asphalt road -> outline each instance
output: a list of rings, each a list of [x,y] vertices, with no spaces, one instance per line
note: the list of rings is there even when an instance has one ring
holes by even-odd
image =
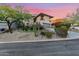
[[[21,43],[0,43],[0,56],[79,56],[79,39],[75,39],[73,40],[63,41],[59,41],[45,42],[40,42],[26,43],[27,42]]]

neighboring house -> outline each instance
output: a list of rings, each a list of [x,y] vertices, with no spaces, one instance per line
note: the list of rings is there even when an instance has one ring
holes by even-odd
[[[0,21],[0,33],[3,32],[7,31],[8,30],[8,26],[6,22],[7,21]],[[13,23],[11,26],[11,28],[14,29],[12,30],[17,29],[17,27],[16,23]]]
[[[34,24],[33,23],[33,19],[31,18],[30,20],[29,18],[27,22],[27,20],[23,20],[23,22],[25,25],[26,26]]]
[[[34,17],[34,22],[38,23],[39,24],[44,27],[51,27],[51,23],[49,21],[50,18],[52,18],[54,17],[43,13],[42,13],[38,14],[38,15]]]
[[[12,30],[17,30],[18,28],[18,26],[16,22],[14,22],[14,24],[13,22],[11,26]]]
[[[79,25],[78,27],[74,27],[74,29],[79,30]]]
[[[6,22],[4,21],[0,21],[0,32],[4,32],[4,31],[8,30],[8,27]]]
[[[79,26],[71,26],[71,29],[75,30],[79,30]]]

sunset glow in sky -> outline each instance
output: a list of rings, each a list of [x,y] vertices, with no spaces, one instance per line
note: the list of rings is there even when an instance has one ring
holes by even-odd
[[[65,3],[21,3],[17,4],[19,3],[15,4],[11,3],[13,4],[9,4],[13,6],[19,5],[24,6],[24,11],[28,11],[27,10],[31,12],[32,14],[36,14],[43,13],[56,17],[60,17],[61,18],[65,17],[69,14],[70,14],[76,10],[78,7],[79,9],[78,5],[79,7],[79,4],[75,3],[69,3],[71,4]]]

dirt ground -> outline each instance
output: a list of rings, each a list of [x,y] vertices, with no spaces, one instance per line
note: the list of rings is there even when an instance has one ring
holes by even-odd
[[[1,33],[0,36],[0,42],[4,42],[9,41],[7,42],[12,41],[25,41],[32,40],[45,39],[41,36],[37,37],[34,36],[34,32],[27,32],[19,31],[15,31],[11,34],[12,33]]]
[[[27,32],[19,31],[15,31],[11,34],[12,33],[4,33],[0,34],[0,42],[28,42],[41,41],[49,41],[62,40],[69,40],[66,38],[60,38],[55,35],[53,35],[51,39],[49,39],[45,37],[40,35],[37,37],[35,37],[34,32]],[[79,39],[79,33],[78,33],[74,35],[73,36],[74,33],[70,33],[70,36],[72,34],[72,36],[68,38],[73,39],[78,37],[76,36],[78,36]],[[71,38],[71,37],[72,37],[73,38]]]

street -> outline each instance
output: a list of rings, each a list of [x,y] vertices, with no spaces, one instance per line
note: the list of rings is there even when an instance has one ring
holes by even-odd
[[[65,40],[61,41],[54,41],[40,42],[34,42],[30,43],[32,42],[28,43],[30,42],[16,43],[0,43],[0,56],[79,56],[79,39],[75,39],[73,40],[69,40],[63,41]]]

